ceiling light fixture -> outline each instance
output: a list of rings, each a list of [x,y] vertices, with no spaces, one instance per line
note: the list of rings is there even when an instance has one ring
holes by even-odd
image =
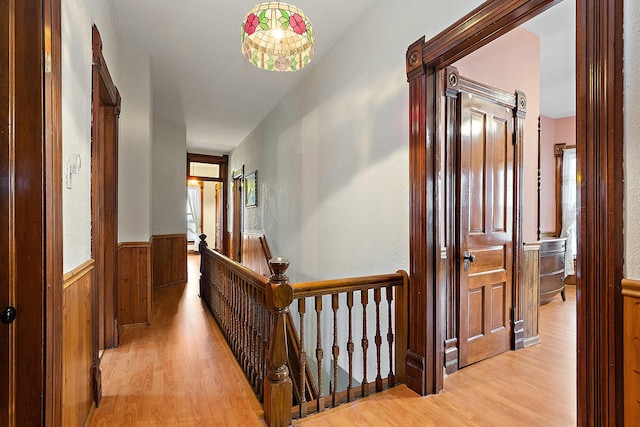
[[[266,2],[254,6],[247,14],[242,24],[241,34],[242,52],[247,60],[257,67],[271,71],[296,71],[305,67],[312,60],[314,53],[314,35],[311,23],[304,13],[296,7],[282,2]]]

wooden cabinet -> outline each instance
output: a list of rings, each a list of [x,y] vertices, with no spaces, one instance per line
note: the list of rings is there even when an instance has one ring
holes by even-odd
[[[550,239],[545,239],[541,240],[540,253],[540,306],[550,302],[559,292],[564,302],[565,299],[564,286],[564,277],[565,275],[564,262],[566,243],[566,238],[554,238]]]

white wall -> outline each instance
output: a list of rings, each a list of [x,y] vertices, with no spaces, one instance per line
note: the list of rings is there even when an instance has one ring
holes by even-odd
[[[92,23],[96,23],[101,34],[103,43],[103,54],[115,85],[119,85],[120,48],[108,0],[62,0],[62,128],[63,164],[70,154],[80,154],[82,163],[80,173],[72,176],[72,189],[67,189],[63,184],[63,218],[64,272],[68,272],[91,258],[91,101],[92,77]]]
[[[624,67],[625,81],[624,93],[625,97],[625,178],[625,277],[638,280],[640,276],[640,175],[638,171],[640,167],[640,105],[637,94],[640,89],[640,3],[634,0],[624,0],[624,49],[625,63]]]
[[[408,268],[408,193],[408,85],[405,72],[405,55],[408,45],[426,33],[427,40],[482,2],[467,0],[438,2],[404,1],[401,7],[392,2],[378,2],[371,6],[352,28],[299,84],[231,154],[230,170],[238,169],[244,163],[246,173],[258,169],[258,208],[245,209],[245,230],[265,232],[274,256],[281,255],[291,260],[289,275],[293,280],[320,279],[391,272]]]
[[[152,95],[150,73],[150,57],[131,50],[123,50],[121,70],[122,82],[119,88],[122,99],[120,122],[118,174],[118,225],[120,242],[134,242],[149,241],[151,234],[151,159],[153,118],[152,111]]]
[[[177,234],[186,234],[186,130],[184,126],[155,117],[153,128],[152,171],[152,235]]]

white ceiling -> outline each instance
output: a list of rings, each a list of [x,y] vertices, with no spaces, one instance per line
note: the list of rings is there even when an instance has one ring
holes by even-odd
[[[261,1],[249,0],[223,2],[215,0],[110,0],[116,26],[122,46],[150,55],[154,115],[185,125],[187,134],[187,149],[192,152],[229,153],[283,98],[321,59],[375,0],[294,0],[295,5],[305,12],[312,23],[316,37],[315,57],[305,69],[294,73],[269,72],[256,68],[245,59],[240,50],[240,26],[247,11]],[[541,35],[541,113],[551,117],[561,117],[575,114],[575,23],[575,0],[566,0],[526,24],[527,29]]]
[[[232,150],[305,75],[348,30],[351,23],[361,16],[375,0],[294,0],[294,4],[308,16],[313,26],[316,37],[315,57],[306,68],[294,73],[269,72],[256,68],[245,59],[240,50],[240,29],[245,14],[261,0],[237,0],[224,2],[217,0],[111,0],[111,6],[121,45],[150,55],[154,113],[158,116],[186,126],[188,151],[227,153]]]

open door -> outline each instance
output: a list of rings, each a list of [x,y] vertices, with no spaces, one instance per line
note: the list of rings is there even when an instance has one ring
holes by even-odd
[[[48,382],[44,368],[53,369],[47,375],[55,375],[54,368],[48,362],[45,352],[45,335],[49,340],[49,349],[57,338],[46,329],[45,314],[52,320],[58,318],[46,310],[46,277],[45,265],[51,261],[45,255],[53,230],[47,230],[45,213],[46,187],[50,183],[44,173],[45,165],[50,165],[47,150],[51,135],[45,135],[45,125],[52,125],[48,118],[50,94],[45,94],[45,85],[50,83],[51,70],[45,71],[45,49],[44,41],[45,15],[42,1],[2,1],[0,5],[0,426],[33,426],[45,424],[45,407],[52,409],[53,399],[45,393]]]
[[[502,93],[496,89],[485,87],[473,82],[467,92],[463,84],[458,95],[459,117],[457,132],[459,136],[458,158],[459,176],[458,198],[459,203],[458,240],[459,326],[459,368],[509,350],[511,341],[511,315],[513,286],[514,240],[514,188],[515,184],[514,161],[515,152],[514,109],[500,100],[515,99],[514,94]]]

